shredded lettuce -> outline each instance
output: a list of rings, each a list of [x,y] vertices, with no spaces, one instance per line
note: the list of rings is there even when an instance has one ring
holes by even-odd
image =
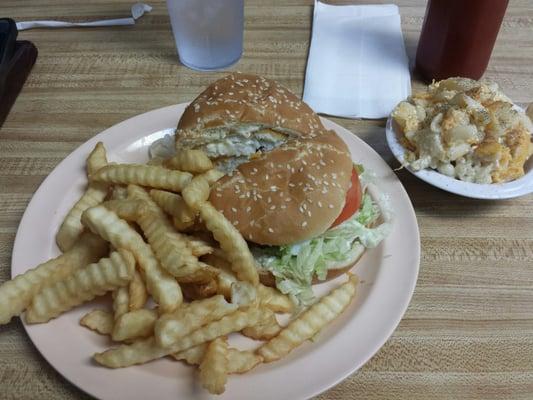
[[[327,231],[321,235],[306,241],[286,246],[252,247],[252,251],[259,264],[275,276],[277,288],[282,292],[289,295],[297,304],[304,306],[314,302],[314,297],[311,285],[314,276],[323,281],[327,274],[328,266],[350,259],[357,253],[362,251],[363,247],[370,248],[377,246],[388,234],[390,229],[390,224],[386,222],[372,228],[366,227],[375,224],[381,215],[380,208],[372,199],[369,194],[365,193],[362,199],[362,204],[359,210],[352,217],[336,227]]]

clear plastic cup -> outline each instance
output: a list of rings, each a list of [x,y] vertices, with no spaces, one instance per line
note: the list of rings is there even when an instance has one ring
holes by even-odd
[[[189,68],[202,71],[217,70],[229,67],[238,61],[242,55],[243,45],[244,0],[167,0],[167,5],[173,32],[180,61]]]

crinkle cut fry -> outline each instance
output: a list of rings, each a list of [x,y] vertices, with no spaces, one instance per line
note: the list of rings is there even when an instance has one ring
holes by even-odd
[[[289,313],[293,312],[294,308],[294,304],[292,300],[286,295],[282,293],[278,289],[274,288],[259,284],[258,289],[258,294],[260,299],[260,303],[271,310],[275,312],[285,313]]]
[[[135,184],[148,187],[169,190],[176,192],[180,192],[190,181],[192,177],[190,173],[179,171],[171,170],[158,166],[138,164],[114,164],[103,167],[89,177],[91,181],[112,183],[117,184]]]
[[[196,257],[200,257],[204,255],[211,254],[214,250],[209,243],[205,242],[205,241],[200,239],[193,236],[189,236],[184,234],[180,234],[183,238],[187,244],[187,245],[191,250],[192,254]]]
[[[113,212],[119,216],[119,218],[129,221],[135,221],[138,219],[139,215],[142,210],[143,202],[138,200],[128,199],[123,199],[121,200],[109,200],[102,203],[107,209]]]
[[[180,234],[175,231],[165,214],[151,198],[145,190],[135,185],[129,185],[128,190],[129,196],[134,199],[145,202],[144,212],[140,213],[137,221],[154,251],[162,266],[168,272],[174,276],[179,275],[179,271],[181,267],[186,266],[192,267],[196,266],[200,268],[198,264],[198,259],[192,255],[192,252]]]
[[[154,310],[148,309],[139,309],[122,314],[115,322],[112,333],[112,339],[116,341],[122,341],[142,337],[147,337],[153,335],[154,326],[158,317],[158,313]]]
[[[224,337],[219,337],[210,342],[207,347],[204,357],[199,366],[199,375],[200,381],[203,387],[213,394],[220,394],[224,392],[227,380],[228,368],[228,350],[227,339]]]
[[[213,168],[213,165],[206,153],[201,150],[193,149],[184,149],[177,152],[175,156],[163,162],[164,166],[170,168],[184,171],[196,174],[205,172]]]
[[[64,252],[69,250],[74,244],[84,229],[81,220],[81,216],[84,211],[89,208],[100,204],[105,198],[108,192],[107,184],[95,182],[89,184],[86,190],[80,198],[69,211],[65,217],[56,235],[56,242],[59,248]]]
[[[117,320],[121,316],[129,311],[129,304],[130,300],[128,287],[124,286],[116,289],[112,294],[113,304],[112,306],[114,314],[114,319]],[[133,280],[133,274],[132,277]]]
[[[107,240],[116,248],[122,248],[132,252],[144,273],[147,289],[161,308],[162,312],[170,312],[177,308],[183,300],[181,290],[176,280],[161,267],[150,247],[144,241],[140,235],[123,220],[103,206],[98,206],[90,209],[85,212],[82,217],[82,222],[92,230]]]
[[[154,337],[138,341],[130,345],[122,345],[94,355],[94,359],[100,364],[110,368],[119,368],[137,364],[141,364],[170,354],[179,352],[200,344],[213,340],[218,337],[227,335],[230,333],[242,330],[247,326],[256,324],[263,314],[262,310],[254,307],[246,310],[239,310],[216,321],[210,323],[193,332],[189,335],[181,338],[168,348],[164,348],[157,345]]]
[[[215,239],[219,242],[220,246],[227,254],[232,269],[235,273],[238,279],[246,281],[256,285],[260,282],[255,262],[246,242],[235,227],[217,210],[211,204],[206,202],[201,205],[200,214],[204,220],[207,228],[212,232]]]
[[[91,311],[85,315],[80,319],[80,325],[84,326],[102,335],[110,335],[113,329],[114,319],[113,314],[109,312],[100,309],[96,309]]]
[[[109,258],[103,258],[97,263],[90,264],[75,271],[72,275],[49,286],[44,287],[33,299],[26,312],[26,322],[31,323],[40,323],[45,322],[76,306],[116,288],[126,285],[132,278],[135,265],[134,256],[128,251],[122,249],[110,254]]]
[[[101,168],[107,165],[108,163],[107,157],[106,150],[102,142],[98,142],[87,158],[87,175],[90,175],[96,172]]]
[[[197,212],[189,208],[183,199],[179,194],[173,193],[167,191],[152,189],[149,194],[155,202],[167,213],[171,215],[174,219],[174,225],[178,228],[183,230],[193,225],[195,221]]]
[[[132,311],[143,308],[146,303],[148,296],[146,285],[139,271],[135,270],[132,280],[129,284],[128,289],[129,299],[128,310]]]
[[[233,348],[228,348],[228,374],[241,374],[250,370],[262,362],[262,357],[249,350],[240,350]],[[207,347],[207,343],[202,343],[202,344],[195,346],[181,352],[172,354],[172,357],[178,360],[182,360],[191,365],[198,365],[202,361]]]
[[[257,292],[260,302],[260,304],[275,312],[286,313],[291,313],[294,308],[294,304],[290,298],[275,288],[269,287],[259,283],[257,287]],[[226,260],[214,254],[211,254],[205,257],[205,261],[208,265],[212,265],[219,269],[217,280],[219,292],[229,299],[231,296],[231,285],[238,280],[237,279],[231,270],[230,265]]]
[[[233,270],[239,280],[243,280],[251,283],[256,286],[259,282],[259,278],[254,259],[245,240],[235,227],[217,210],[207,201],[209,194],[209,180],[211,179],[201,175],[194,178],[188,186],[183,191],[183,197],[186,202],[191,208],[199,210],[201,216],[208,230],[211,231],[214,237],[220,244],[220,246],[225,252]],[[217,177],[220,173],[215,173],[213,179]],[[210,174],[212,170],[203,175]]]
[[[267,308],[267,317],[261,321],[256,325],[245,328],[241,331],[243,335],[256,340],[269,340],[278,335],[282,328],[279,324],[277,320],[273,311]]]
[[[83,231],[83,226],[81,222],[81,215],[85,210],[102,202],[105,198],[108,192],[107,184],[94,182],[89,184],[86,190],[80,198],[68,212],[63,221],[56,235],[56,242],[59,248],[64,252],[71,248]],[[107,165],[106,151],[102,143],[98,142],[90,154],[87,160],[87,169],[88,175]]]
[[[349,274],[349,278],[347,282],[342,284],[327,295],[323,297],[300,316],[294,320],[275,337],[258,349],[257,352],[267,362],[278,360],[300,345],[305,341],[316,335],[322,328],[326,326],[343,312],[350,303],[355,295],[358,280],[355,275]]]
[[[62,279],[71,274],[75,270],[99,259],[107,254],[108,250],[108,246],[106,242],[96,235],[87,232],[82,234],[78,240],[71,249],[63,254],[17,276],[10,280],[3,283],[0,287],[0,324],[8,323],[13,316],[17,316],[21,314],[31,302],[32,297],[39,292],[43,286],[52,284]]]
[[[213,321],[218,320],[223,317],[236,311],[237,306],[226,301],[222,295],[217,295],[207,299],[197,300],[182,306],[172,313],[165,314],[161,316],[155,325],[155,337],[158,344],[164,347],[169,347],[180,338],[189,334],[193,331]]]

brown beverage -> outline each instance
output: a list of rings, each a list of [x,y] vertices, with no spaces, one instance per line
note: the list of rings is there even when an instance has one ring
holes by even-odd
[[[468,77],[474,79],[479,79],[485,71],[508,4],[508,0],[429,0],[416,55],[416,68],[423,78],[429,81],[433,79],[439,80],[455,76]]]

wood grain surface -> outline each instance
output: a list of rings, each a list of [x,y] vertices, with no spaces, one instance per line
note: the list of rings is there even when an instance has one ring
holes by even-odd
[[[419,281],[408,311],[391,339],[361,370],[318,398],[327,399],[533,399],[533,196],[503,201],[478,201],[452,195],[427,185],[401,170],[399,175],[415,206],[421,233],[422,251]],[[52,30],[41,29],[21,32],[19,38],[33,41],[39,49],[39,57],[32,73],[0,133],[0,283],[9,278],[12,246],[20,219],[32,195],[49,172],[76,147],[100,131],[125,119],[152,109],[190,100],[209,83],[225,73],[198,73],[185,68],[178,63],[164,0],[147,1],[155,8],[134,26],[84,29]],[[246,0],[245,47],[243,58],[233,69],[261,74],[279,81],[301,95],[310,35],[312,0]],[[88,397],[55,372],[39,354],[26,335],[19,320],[0,327],[0,399],[79,399]],[[527,0],[511,0],[486,76],[496,80],[510,97],[521,104],[533,101],[533,4]],[[75,3],[69,0],[0,0],[0,15],[20,20],[39,19],[64,19],[80,21],[89,18],[120,17],[128,14],[132,1],[96,0]],[[391,166],[398,166],[385,143],[384,121],[333,119],[373,146]],[[420,0],[400,0],[402,24],[409,55],[412,61],[424,13],[425,2]]]

